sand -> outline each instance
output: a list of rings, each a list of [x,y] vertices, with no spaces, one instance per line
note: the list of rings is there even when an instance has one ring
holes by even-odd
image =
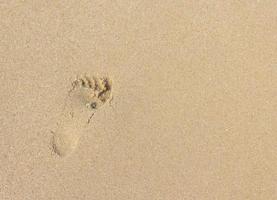
[[[106,199],[121,200],[129,199],[190,200],[241,200],[271,200],[277,199],[277,103],[277,2],[273,0],[239,0],[222,1],[216,0],[134,1],[112,0],[79,1],[67,0],[55,1],[5,0],[0,2],[0,163],[0,200],[102,200]],[[108,88],[102,80],[109,80]]]

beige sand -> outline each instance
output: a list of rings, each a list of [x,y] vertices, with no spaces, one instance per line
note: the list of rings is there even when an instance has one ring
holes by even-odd
[[[123,1],[102,0],[84,1],[62,0],[58,1],[4,0],[0,2],[0,100],[0,200],[7,200],[138,200],[142,199],[177,200],[246,200],[277,200],[277,45],[277,2],[273,0],[209,0],[167,1],[145,0]],[[112,92],[113,100],[102,105],[99,97],[101,107],[90,111],[91,96],[83,97],[95,87],[81,88],[79,99],[68,95],[76,78],[85,76],[108,77],[112,80]]]

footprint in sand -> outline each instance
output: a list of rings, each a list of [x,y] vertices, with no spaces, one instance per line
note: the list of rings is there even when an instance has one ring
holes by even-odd
[[[53,151],[58,155],[62,157],[68,155],[74,151],[78,145],[79,140],[83,131],[85,127],[90,121],[96,110],[112,99],[112,84],[111,80],[107,77],[94,77],[84,76],[78,78],[72,82],[72,88],[68,94],[68,99],[65,106],[60,122],[58,123],[58,127],[56,131],[52,131],[53,135],[51,143]]]

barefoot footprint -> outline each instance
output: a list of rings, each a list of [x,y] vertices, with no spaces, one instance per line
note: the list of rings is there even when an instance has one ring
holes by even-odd
[[[85,75],[76,79],[72,83],[72,88],[69,92],[68,96],[69,100],[66,104],[60,121],[57,129],[53,134],[52,140],[51,142],[53,151],[59,156],[63,157],[71,153],[75,150],[78,145],[79,140],[81,136],[82,131],[85,127],[90,121],[96,110],[112,99],[112,84],[111,80],[107,77],[90,77]]]

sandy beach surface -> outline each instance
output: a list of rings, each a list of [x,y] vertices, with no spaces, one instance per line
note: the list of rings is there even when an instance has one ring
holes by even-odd
[[[133,0],[58,0],[1,0],[0,5],[0,194],[0,200],[216,200],[277,200],[277,1],[273,0],[173,0]]]

